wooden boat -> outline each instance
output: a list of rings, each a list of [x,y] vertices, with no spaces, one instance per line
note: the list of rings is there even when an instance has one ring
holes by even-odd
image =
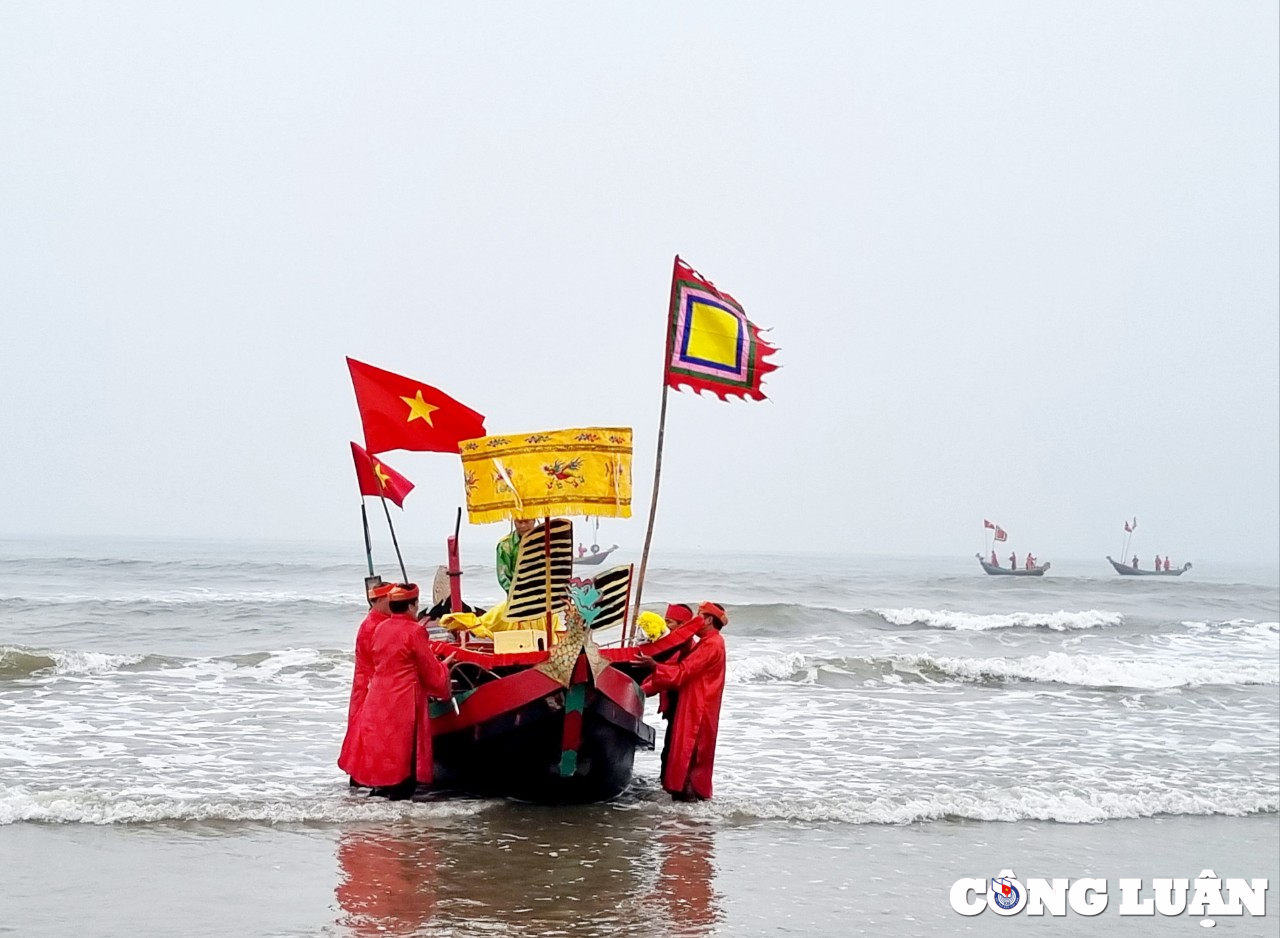
[[[979,554],[975,554],[986,574],[994,576],[1010,576],[1033,577],[1043,576],[1050,568],[1051,564],[1047,562],[1029,569],[1018,569],[1006,568],[990,564]]]
[[[593,637],[599,630],[624,624],[631,594],[632,567],[614,567],[587,580],[573,578],[574,524],[566,517],[546,518],[521,538],[501,620],[507,626],[483,641],[466,635],[474,620],[442,618],[443,626],[458,628],[459,642],[435,641],[432,648],[442,659],[453,653],[451,700],[431,704],[430,717],[434,764],[432,789],[414,797],[434,797],[453,792],[554,804],[600,802],[616,797],[630,784],[636,749],[654,747],[655,730],[644,722],[643,671],[634,664],[638,653],[658,654],[691,638],[696,622],[654,643],[601,649]],[[496,459],[505,448],[518,448],[537,465],[539,445],[559,445],[552,434],[532,434],[525,438],[484,438],[475,449]],[[449,543],[449,607],[463,610],[456,534]],[[535,476],[503,454],[503,481]],[[600,447],[601,432],[558,431],[556,435]],[[592,481],[584,460],[568,461],[583,475],[570,492],[582,493]],[[626,455],[629,472],[630,431],[625,438],[613,431],[618,453]],[[496,498],[494,492],[478,496],[468,489],[468,509],[475,515],[473,500]],[[527,505],[539,490],[510,495]],[[611,465],[604,482],[615,485],[619,471]],[[558,509],[574,507],[567,494]],[[597,563],[609,552],[599,551]],[[486,469],[477,478],[491,477]]]
[[[1136,568],[1131,565],[1116,562],[1109,554],[1106,558],[1117,573],[1123,576],[1179,576],[1193,567],[1189,561],[1181,567],[1167,570],[1160,570]]]
[[[616,544],[602,551],[597,544],[592,546],[591,552],[574,557],[573,562],[575,566],[594,566],[602,564],[607,557],[619,547]]]
[[[552,650],[498,655],[482,646],[463,649],[441,643],[436,649],[439,654],[455,653],[453,702],[431,705],[435,777],[432,789],[550,804],[592,803],[614,799],[630,785],[636,749],[654,749],[656,731],[644,721],[644,695],[638,683],[643,674],[631,664],[637,653],[658,654],[682,644],[694,635],[700,623],[693,622],[649,645],[599,649],[589,639],[575,647],[569,636]],[[568,669],[567,680],[556,679],[556,669]]]

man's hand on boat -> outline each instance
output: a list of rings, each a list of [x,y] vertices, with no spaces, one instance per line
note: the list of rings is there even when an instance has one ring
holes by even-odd
[[[644,653],[639,653],[631,660],[638,666],[651,669],[656,667],[658,663],[656,659],[649,655]]]
[[[457,652],[455,651],[451,653],[446,657],[440,660],[446,669],[450,668],[457,658]]]

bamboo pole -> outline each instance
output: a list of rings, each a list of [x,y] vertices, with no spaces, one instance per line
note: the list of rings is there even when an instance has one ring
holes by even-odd
[[[632,613],[632,620],[629,631],[624,628],[624,645],[633,644],[635,635],[635,621],[639,616],[642,599],[642,594],[655,521],[660,482],[669,388],[667,380],[667,372],[671,359],[674,338],[673,329],[673,306],[676,293],[676,273],[680,260],[677,254],[674,259],[668,310],[667,332],[664,347],[662,390],[651,503],[643,550],[635,588],[635,598]]]
[[[407,583],[409,582],[397,538],[387,504],[385,495],[379,495],[380,499],[382,503],[386,517],[402,576],[401,583]]]
[[[366,553],[368,573],[371,577],[375,575],[374,565],[372,555],[371,538],[365,501],[362,496],[361,507],[362,523]]]

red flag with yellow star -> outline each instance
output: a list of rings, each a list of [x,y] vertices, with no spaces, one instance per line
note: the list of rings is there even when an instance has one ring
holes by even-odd
[[[414,487],[413,483],[376,457],[372,456],[355,442],[350,442],[360,493],[369,496],[384,496],[403,509],[403,500]]]
[[[430,385],[348,358],[347,359],[364,430],[366,448],[371,453],[379,453],[394,449],[458,453],[460,441],[485,436],[484,417]]]

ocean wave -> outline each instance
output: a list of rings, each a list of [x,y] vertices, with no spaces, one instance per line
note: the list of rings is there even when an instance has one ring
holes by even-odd
[[[156,607],[221,606],[241,604],[254,606],[312,604],[327,606],[342,606],[359,607],[364,604],[358,591],[242,590],[225,591],[197,588],[177,590],[142,590],[126,593],[92,594],[58,594],[50,596],[0,595],[0,608],[38,608],[46,611],[49,607],[69,605],[80,606],[86,605],[109,606],[127,611],[128,607]]]
[[[976,658],[924,654],[881,656],[821,656],[788,652],[729,660],[726,681],[735,684],[776,683],[810,684],[823,682],[824,673],[837,673],[853,679],[901,681],[904,677],[932,683],[991,683],[1022,682],[1056,684],[1095,688],[1169,689],[1208,686],[1274,685],[1280,681],[1274,662],[1256,661],[1217,662],[1162,659],[1122,659],[1100,655],[1072,655],[1061,652],[1015,658],[996,657]]]
[[[260,798],[240,800],[223,795],[181,797],[80,790],[33,791],[20,787],[7,790],[0,788],[0,826],[22,822],[47,823],[74,823],[98,825],[223,821],[281,824],[367,822],[413,817],[449,818],[473,815],[494,802],[467,800],[422,803],[389,801],[362,795],[322,796],[309,800]]]
[[[864,798],[845,791],[827,796],[740,791],[728,780],[720,782],[715,800],[696,804],[672,803],[654,780],[639,778],[613,806],[617,810],[683,814],[711,820],[739,821],[743,819],[898,825],[952,819],[1011,822],[1029,820],[1068,823],[1095,823],[1115,819],[1178,815],[1205,816],[1241,816],[1280,812],[1280,799],[1274,791],[1073,791],[1026,788],[908,792]],[[464,798],[423,803],[387,801],[355,794],[319,792],[312,799],[293,796],[238,798],[227,792],[178,797],[158,794],[68,789],[36,791],[20,786],[0,791],[0,826],[18,823],[125,825],[183,822],[243,822],[275,825],[356,823],[408,819],[443,819],[469,817],[507,803],[503,800]]]
[[[749,819],[860,824],[906,824],[946,819],[1013,822],[1029,820],[1068,823],[1095,823],[1114,819],[1151,817],[1163,815],[1238,816],[1280,812],[1280,798],[1273,792],[1219,792],[1210,794],[1188,791],[1108,792],[1078,793],[1017,788],[1006,791],[943,791],[919,795],[901,794],[870,799],[843,797],[808,799],[788,797],[738,795],[720,785],[715,799],[696,805],[660,803],[661,810],[713,819],[734,820]]]
[[[1120,626],[1124,618],[1120,613],[1095,610],[1072,612],[1063,610],[1049,613],[1019,612],[1007,614],[983,614],[911,608],[878,608],[868,610],[890,624],[900,626],[921,625],[934,628],[964,631],[980,631],[1011,628],[1045,628],[1056,631],[1062,631]]]
[[[88,675],[100,675],[119,671],[138,672],[188,669],[203,672],[218,670],[269,680],[285,675],[304,673],[323,674],[350,663],[351,653],[345,651],[307,648],[192,658],[157,655],[124,655],[82,651],[34,648],[22,646],[0,646],[0,680],[15,680],[33,677]]]

